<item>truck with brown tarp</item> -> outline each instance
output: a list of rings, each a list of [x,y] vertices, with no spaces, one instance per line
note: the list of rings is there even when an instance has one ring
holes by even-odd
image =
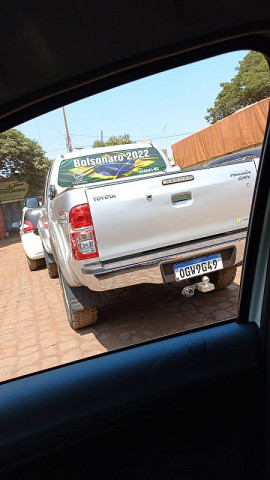
[[[261,146],[263,141],[266,125],[269,108],[270,97],[258,102],[241,109],[237,111],[233,114],[206,128],[195,133],[172,145],[172,149],[174,160],[176,165],[181,165],[182,168],[200,167],[211,161],[236,152]]]

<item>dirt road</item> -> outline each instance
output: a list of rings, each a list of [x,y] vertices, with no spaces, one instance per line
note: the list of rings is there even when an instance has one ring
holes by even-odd
[[[67,321],[58,279],[50,279],[45,268],[34,272],[29,271],[23,249],[18,236],[0,243],[0,309],[1,313],[0,336],[0,381],[27,374],[137,343],[230,318],[236,316],[240,275],[240,268],[235,283],[225,290],[202,294],[198,292],[191,298],[184,298],[177,287],[163,285],[159,286],[147,285],[125,288],[102,294],[99,323],[91,328],[87,328],[76,332],[71,329]]]

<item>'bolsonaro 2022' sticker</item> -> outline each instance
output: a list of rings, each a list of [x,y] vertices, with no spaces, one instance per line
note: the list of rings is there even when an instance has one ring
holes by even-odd
[[[153,147],[143,149],[141,148],[136,149],[122,150],[100,154],[94,154],[68,159],[62,160],[59,170],[58,181],[59,186],[64,187],[81,184],[133,176],[158,172],[166,170],[166,164],[157,149]]]

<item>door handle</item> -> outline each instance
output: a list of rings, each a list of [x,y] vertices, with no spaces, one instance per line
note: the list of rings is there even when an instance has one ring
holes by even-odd
[[[191,200],[192,196],[191,197],[191,192],[184,192],[186,193],[173,194],[171,197],[171,202],[174,204]]]

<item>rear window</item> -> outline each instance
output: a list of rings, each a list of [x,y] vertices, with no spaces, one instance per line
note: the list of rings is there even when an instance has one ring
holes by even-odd
[[[40,215],[40,209],[30,209],[25,212],[25,214],[24,219],[30,221],[33,225],[35,229],[37,227],[37,223],[39,219]]]
[[[60,163],[58,178],[58,185],[62,187],[67,187],[73,185],[98,182],[113,179],[153,173],[166,170],[166,164],[158,150],[154,147],[148,147],[144,148],[138,148],[122,150],[117,150],[109,152],[92,154],[64,160]]]

